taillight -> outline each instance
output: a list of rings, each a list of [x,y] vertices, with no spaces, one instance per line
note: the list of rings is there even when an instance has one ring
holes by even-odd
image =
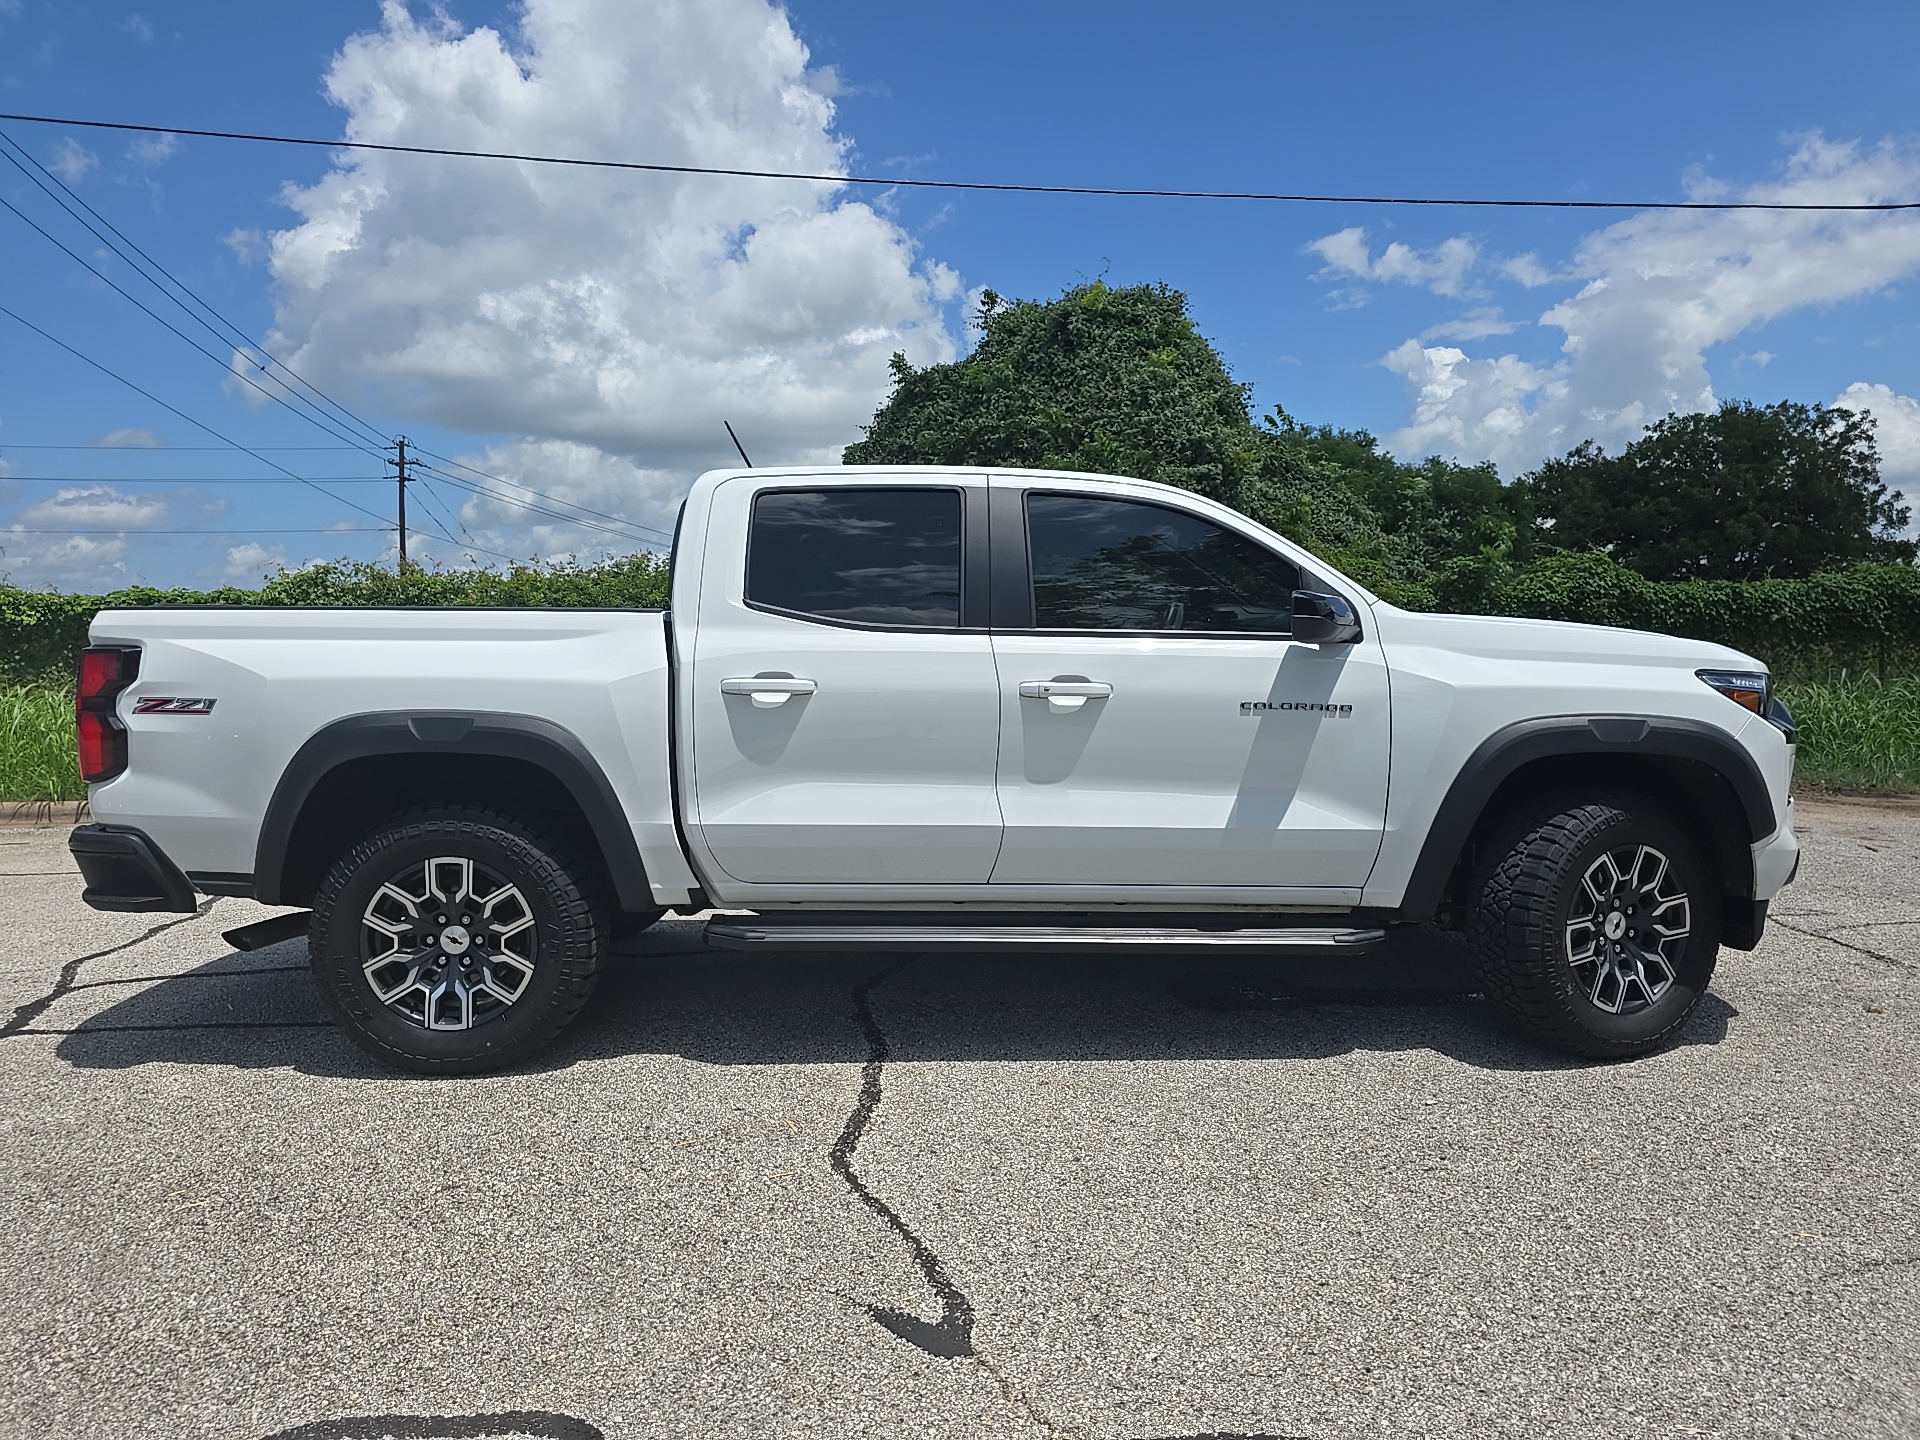
[[[115,712],[115,700],[138,676],[140,650],[123,647],[89,647],[82,652],[76,701],[76,736],[80,770],[83,780],[93,784],[110,779],[126,770],[128,762],[127,729]]]

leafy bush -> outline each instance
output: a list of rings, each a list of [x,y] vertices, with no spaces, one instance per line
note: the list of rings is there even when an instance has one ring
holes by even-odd
[[[400,573],[367,563],[335,562],[278,574],[257,591],[229,587],[206,592],[137,587],[102,595],[75,595],[23,590],[0,583],[0,682],[70,678],[93,616],[102,609],[191,604],[309,607],[591,607],[653,609],[667,604],[668,562],[662,555],[643,553],[593,564],[565,561],[544,565],[517,565],[505,572],[432,569],[410,565]]]
[[[1762,658],[1781,678],[1814,679],[1838,673],[1870,671],[1882,677],[1920,670],[1920,570],[1904,565],[1865,565],[1799,580],[1652,582],[1598,552],[1548,554],[1525,568],[1483,584],[1483,595],[1465,595],[1444,580],[1436,587],[1436,608],[1576,621],[1647,630],[1722,643]]]

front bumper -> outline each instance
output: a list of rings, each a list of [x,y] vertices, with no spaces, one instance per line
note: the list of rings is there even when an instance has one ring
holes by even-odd
[[[1794,829],[1794,812],[1789,799],[1782,820],[1774,835],[1752,846],[1753,882],[1753,898],[1763,900],[1770,900],[1777,897],[1797,872],[1800,856],[1800,847]]]
[[[115,912],[161,912],[192,913],[196,908],[194,888],[179,868],[143,831],[129,827],[95,824],[74,828],[68,845],[87,885],[81,898],[93,909]]]

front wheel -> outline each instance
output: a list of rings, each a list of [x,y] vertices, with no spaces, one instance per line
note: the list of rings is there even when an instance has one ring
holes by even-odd
[[[594,989],[610,938],[610,907],[596,873],[563,839],[507,815],[468,807],[425,805],[392,818],[358,843],[329,870],[315,899],[309,963],[325,1003],[359,1046],[390,1065],[427,1074],[476,1074],[513,1065],[543,1047],[573,1019]]]
[[[1495,834],[1476,882],[1471,934],[1484,993],[1511,1023],[1552,1047],[1587,1058],[1616,1059],[1645,1054],[1673,1041],[1700,1001],[1714,972],[1718,946],[1718,891],[1713,875],[1690,837],[1643,797],[1625,795],[1596,800],[1566,798],[1511,817]]]

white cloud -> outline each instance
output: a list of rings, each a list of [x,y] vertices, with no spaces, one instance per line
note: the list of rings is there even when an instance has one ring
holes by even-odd
[[[1455,236],[1424,252],[1397,241],[1389,244],[1377,257],[1372,256],[1364,227],[1351,227],[1310,242],[1306,249],[1325,261],[1321,276],[1419,285],[1445,296],[1460,296],[1478,256],[1478,247],[1469,236]]]
[[[1510,333],[1518,328],[1517,322],[1506,320],[1497,306],[1476,307],[1453,319],[1431,327],[1422,333],[1421,340],[1450,339],[1466,341]]]
[[[1876,439],[1881,458],[1881,474],[1888,484],[1911,496],[1920,491],[1920,400],[1896,392],[1884,383],[1855,382],[1847,387],[1832,403],[1839,408],[1871,412],[1876,422]]]
[[[112,527],[122,530],[142,530],[162,524],[169,516],[168,497],[157,495],[131,495],[105,484],[62,488],[25,509],[17,518],[18,525],[26,529],[86,526]]]
[[[143,167],[152,168],[163,164],[178,151],[178,137],[170,132],[156,135],[139,135],[129,142],[126,154],[130,162]]]
[[[1589,438],[1618,447],[1666,412],[1706,410],[1718,403],[1705,358],[1708,350],[1782,314],[1871,295],[1920,269],[1920,213],[1645,212],[1586,236],[1568,268],[1582,288],[1543,313],[1540,323],[1565,333],[1558,360],[1540,365],[1513,354],[1477,359],[1458,347],[1405,342],[1383,360],[1405,382],[1413,407],[1407,423],[1386,442],[1401,454],[1445,453],[1473,460],[1492,459],[1511,474]],[[1744,199],[1806,202],[1904,201],[1920,198],[1920,151],[1889,141],[1870,148],[1830,142],[1816,135],[1801,142],[1777,179],[1747,188]]]
[[[106,448],[164,448],[164,442],[153,430],[142,427],[123,427],[105,433],[87,442],[92,446]]]
[[[286,549],[284,543],[267,547],[252,541],[227,547],[221,574],[226,578],[258,581],[286,564]]]
[[[118,27],[121,31],[143,42],[151,43],[156,35],[152,22],[138,13],[132,13],[121,21]]]
[[[423,538],[423,551],[457,559],[469,544],[480,547],[480,558],[490,563],[502,555],[518,559],[555,559],[573,555],[585,558],[667,548],[688,476],[672,468],[646,468],[583,443],[563,440],[521,440],[492,446],[482,453],[457,456],[460,463],[506,484],[484,479],[452,464],[437,467],[490,495],[463,491],[442,480],[430,480],[426,491],[433,501],[417,518],[430,523],[456,505],[455,524],[426,523],[426,528],[452,534],[453,546]],[[751,455],[760,443],[756,433],[735,423]],[[570,504],[557,506],[515,488],[520,484]],[[571,506],[598,513],[577,516]]]
[[[0,528],[0,578],[21,586],[46,586],[80,591],[109,589],[128,580],[127,554],[129,547],[126,537],[113,535],[76,535],[60,537],[18,534],[19,527]]]
[[[79,183],[99,164],[98,157],[70,137],[63,137],[49,163],[51,168],[55,171],[70,185]]]
[[[264,232],[258,229],[237,228],[220,238],[242,264],[253,264],[265,258],[268,253],[268,242]]]
[[[733,459],[721,422],[731,418],[759,463],[835,458],[888,391],[890,352],[924,364],[956,353],[940,309],[960,291],[952,271],[920,260],[911,237],[874,209],[821,184],[605,172],[471,160],[351,154],[315,185],[286,194],[302,223],[272,237],[278,310],[269,348],[329,392],[376,398],[410,417],[468,431],[562,441],[629,458],[633,474],[687,473]],[[463,32],[441,12],[424,24],[388,0],[379,31],[350,38],[325,81],[353,139],[695,164],[842,172],[845,143],[833,130],[834,105],[783,11],[761,0],[526,0],[514,50],[491,28]],[[575,481],[565,466],[528,480],[542,489]],[[533,447],[524,454],[547,464],[557,453]]]
[[[1536,288],[1549,284],[1560,277],[1543,264],[1535,252],[1527,253],[1501,260],[1496,267],[1503,276],[1528,288]]]

